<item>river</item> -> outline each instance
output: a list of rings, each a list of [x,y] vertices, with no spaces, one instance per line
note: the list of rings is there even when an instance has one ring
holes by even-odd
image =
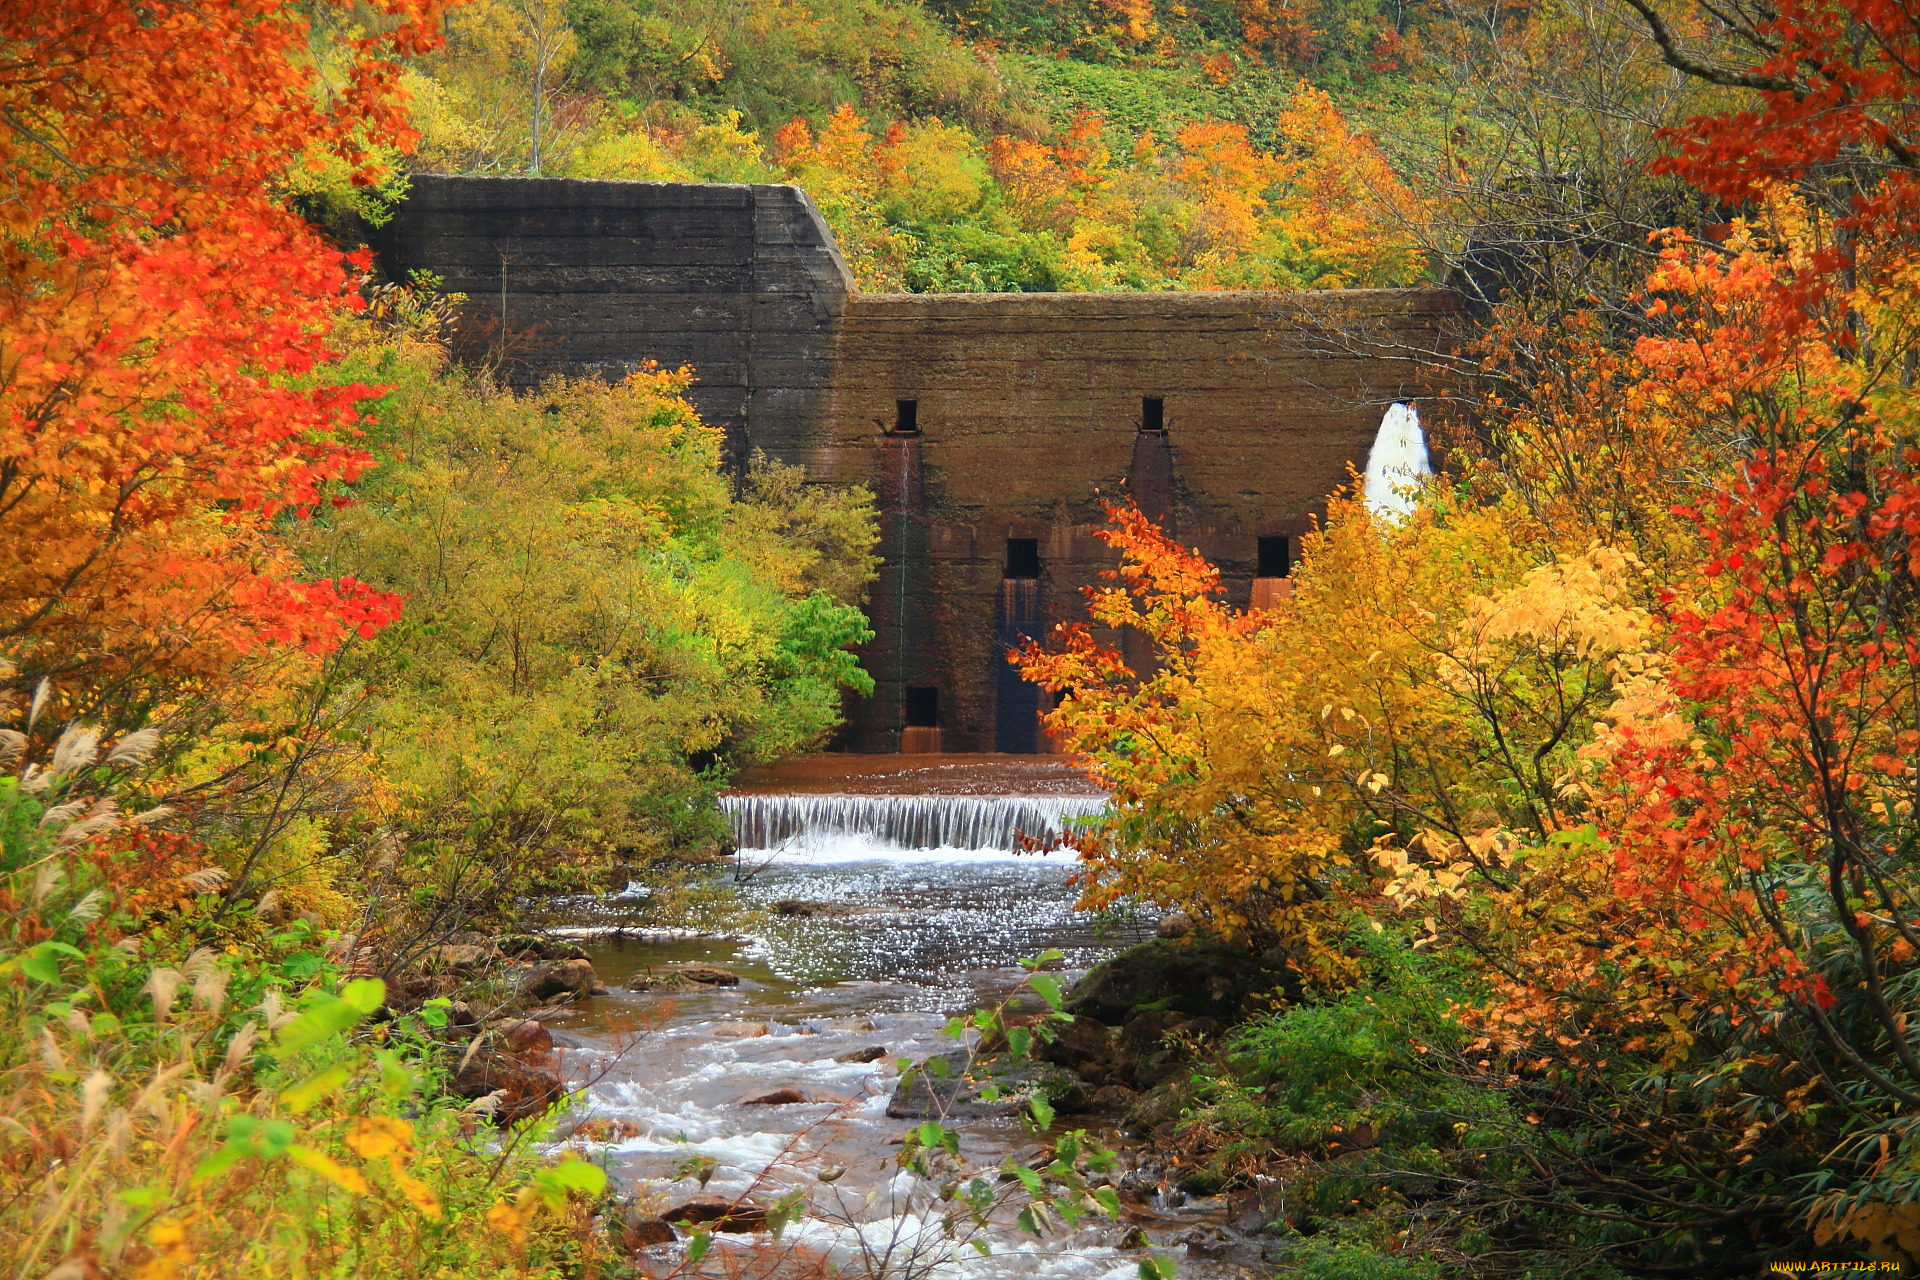
[[[1009,1209],[976,1236],[949,1234],[936,1187],[900,1169],[898,1139],[915,1121],[887,1117],[901,1059],[917,1061],[956,1048],[941,1032],[948,1016],[998,1001],[1021,983],[1020,959],[1057,948],[1069,977],[1152,931],[1138,912],[1098,917],[1075,911],[1070,854],[1016,852],[1019,833],[1043,838],[1102,806],[1100,797],[1057,759],[992,757],[826,757],[754,777],[724,803],[741,846],[737,859],[740,897],[766,912],[735,936],[590,940],[591,960],[613,994],[586,1002],[553,1023],[581,1092],[569,1125],[580,1125],[584,1150],[658,1213],[700,1198],[768,1202],[804,1186],[809,1210],[772,1246],[764,1234],[717,1234],[708,1257],[689,1267],[681,1242],[643,1251],[649,1274],[802,1276],[834,1273],[900,1280],[1035,1278],[1117,1280],[1138,1275],[1141,1213],[1037,1240],[1014,1229]],[[990,1171],[1037,1140],[1014,1117],[961,1121],[961,1159],[968,1171]],[[626,990],[629,978],[686,962],[725,966],[740,984],[669,995]],[[773,1106],[748,1101],[770,1095],[806,1098]],[[1175,1228],[1193,1221],[1177,1214],[1153,1225]]]

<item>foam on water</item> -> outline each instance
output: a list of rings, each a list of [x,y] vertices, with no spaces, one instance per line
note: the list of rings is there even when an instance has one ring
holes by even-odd
[[[837,833],[822,835],[797,835],[772,846],[742,845],[737,856],[743,868],[821,866],[875,862],[914,864],[963,862],[973,864],[1005,862],[1072,864],[1077,856],[1069,849],[1053,848],[1025,851],[1012,848],[987,848],[950,845],[935,847],[906,847],[885,838],[869,834]]]
[[[887,848],[920,859],[987,852],[1010,853],[1020,847],[1022,836],[1041,841],[1057,840],[1074,821],[1095,816],[1107,808],[1104,798],[1093,796],[800,794],[742,794],[721,797],[720,804],[741,849],[803,851],[811,858],[833,860],[835,845],[845,849],[850,838],[878,850]]]
[[[1417,411],[1412,405],[1402,402],[1391,405],[1384,415],[1369,453],[1364,478],[1363,496],[1371,512],[1377,517],[1396,523],[1412,513],[1418,488],[1422,480],[1431,473],[1428,451]]]

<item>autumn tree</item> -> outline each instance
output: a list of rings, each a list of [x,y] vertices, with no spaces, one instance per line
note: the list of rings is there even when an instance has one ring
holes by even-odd
[[[391,0],[359,10],[369,25],[346,37],[339,78],[316,83],[300,8],[245,0],[144,9],[77,0],[4,9],[0,22],[0,156],[13,181],[1,233],[0,368],[0,636],[15,656],[17,685],[53,679],[66,706],[105,718],[139,716],[161,689],[212,679],[262,645],[324,652],[391,619],[399,603],[348,578],[306,580],[274,539],[274,522],[310,512],[368,461],[356,442],[357,407],[371,392],[328,377],[328,328],[351,305],[358,264],[330,247],[275,198],[293,169],[332,158],[367,182],[369,137],[403,133],[392,55],[423,50],[433,29],[431,3]]]

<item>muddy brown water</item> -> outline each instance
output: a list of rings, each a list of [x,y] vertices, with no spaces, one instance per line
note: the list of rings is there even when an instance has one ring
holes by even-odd
[[[738,832],[780,832],[779,840],[742,845],[739,895],[755,907],[803,901],[812,915],[770,913],[743,937],[588,941],[596,968],[613,994],[579,1004],[553,1023],[581,1092],[571,1120],[600,1141],[574,1141],[647,1205],[667,1213],[695,1197],[772,1201],[791,1188],[806,1188],[808,1211],[773,1247],[763,1237],[721,1236],[697,1273],[799,1276],[818,1270],[899,1280],[1120,1280],[1137,1275],[1139,1215],[1037,1239],[1016,1230],[1006,1210],[980,1235],[951,1231],[937,1187],[900,1169],[898,1138],[915,1122],[886,1116],[901,1060],[918,1061],[957,1047],[942,1031],[950,1016],[1001,1001],[1022,982],[1021,958],[1058,948],[1069,976],[1150,933],[1151,919],[1137,911],[1097,917],[1075,910],[1071,856],[1015,853],[1007,825],[1059,828],[1098,807],[1098,795],[1059,758],[859,757],[809,761],[752,779],[731,814]],[[1015,1117],[960,1122],[962,1176],[984,1173],[1037,1140]],[[688,962],[720,965],[740,976],[740,985],[671,995],[626,990],[634,975]],[[682,1244],[648,1250],[647,1267],[661,1276],[685,1265]],[[1190,1211],[1156,1224],[1163,1242],[1192,1221]],[[757,1106],[750,1099],[792,1090],[808,1100]],[[1184,1265],[1183,1276],[1219,1271]]]

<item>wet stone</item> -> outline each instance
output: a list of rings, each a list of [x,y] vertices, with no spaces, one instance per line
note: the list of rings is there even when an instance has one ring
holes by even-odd
[[[770,1027],[766,1022],[720,1022],[709,1029],[709,1033],[716,1038],[725,1039],[746,1039],[770,1035]]]
[[[670,1223],[687,1223],[720,1233],[749,1233],[767,1229],[767,1212],[764,1207],[748,1203],[738,1203],[717,1198],[696,1198],[666,1212],[662,1217]]]

